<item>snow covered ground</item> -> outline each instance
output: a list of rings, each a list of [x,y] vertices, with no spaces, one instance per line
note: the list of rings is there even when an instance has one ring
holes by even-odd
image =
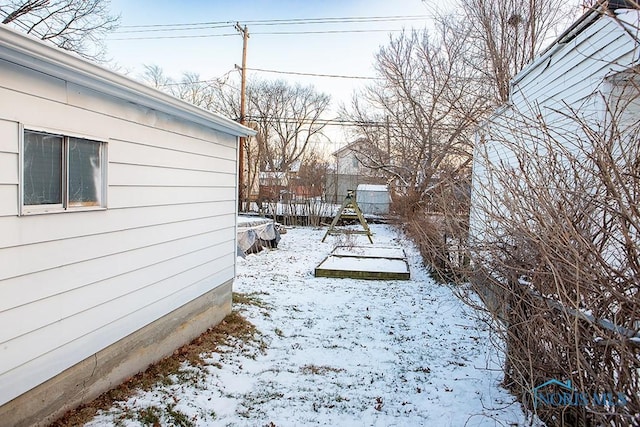
[[[503,426],[529,425],[512,395],[498,386],[502,377],[497,354],[490,344],[488,331],[452,293],[451,289],[433,282],[423,267],[417,249],[390,226],[372,225],[376,246],[400,245],[407,251],[412,277],[410,281],[372,281],[313,277],[313,270],[344,237],[339,236],[320,243],[326,229],[292,228],[283,236],[278,249],[264,251],[238,260],[238,275],[233,291],[252,295],[264,302],[264,306],[241,305],[242,312],[263,334],[268,345],[265,351],[238,351],[212,355],[198,380],[157,387],[137,395],[95,418],[89,425],[141,425],[141,420],[122,418],[123,411],[163,406],[170,402],[172,411],[186,415],[187,423],[198,426]],[[366,236],[354,237],[357,244],[365,244]]]

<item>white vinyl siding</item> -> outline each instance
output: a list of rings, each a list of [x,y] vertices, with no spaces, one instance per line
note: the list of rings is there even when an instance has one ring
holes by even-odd
[[[18,192],[19,178],[19,127],[17,123],[0,119],[0,217],[5,216],[18,215],[18,206],[19,196]]]
[[[94,91],[0,59],[0,97],[3,101],[0,106],[0,325],[11,325],[0,329],[0,406],[111,344],[232,279],[235,265],[236,157],[237,137]],[[19,216],[19,138],[21,125],[26,129],[46,129],[61,135],[83,135],[105,143],[108,151],[106,194],[109,209],[76,211],[69,213]]]
[[[552,135],[558,143],[565,141],[571,142],[574,134],[580,132],[576,122],[557,112],[570,113],[570,108],[577,111],[583,121],[594,123],[604,119],[604,98],[610,93],[605,82],[606,77],[629,68],[637,64],[639,50],[636,42],[615,20],[605,16],[591,23],[572,39],[565,43],[552,46],[548,52],[521,71],[514,79],[508,108],[504,107],[491,117],[479,131],[479,136],[502,126],[498,133],[500,138],[489,138],[483,143],[476,143],[474,159],[472,201],[470,223],[472,238],[480,239],[484,228],[490,226],[490,221],[479,213],[483,211],[479,203],[492,200],[492,191],[500,191],[494,182],[490,183],[492,165],[515,165],[515,154],[499,139],[515,141],[518,137],[523,141],[528,137],[515,130],[524,128],[519,122],[514,125],[511,118],[520,116],[528,120],[535,120],[536,114],[541,113],[546,124],[552,129],[562,130]],[[637,17],[638,11],[624,11],[632,16]],[[482,156],[483,151],[490,154],[486,157]],[[497,205],[490,209],[501,209]],[[536,150],[531,144],[529,150]]]

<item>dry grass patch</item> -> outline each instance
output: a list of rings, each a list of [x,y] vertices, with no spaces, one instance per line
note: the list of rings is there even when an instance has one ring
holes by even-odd
[[[232,292],[232,303],[242,305],[250,305],[255,306],[261,308],[268,308],[268,304],[267,304],[258,296],[263,295],[268,295],[267,293],[261,292],[244,293]]]
[[[266,344],[257,328],[239,313],[235,311],[230,314],[219,324],[209,329],[190,343],[185,345],[174,351],[172,355],[153,364],[146,370],[130,378],[115,388],[104,393],[92,401],[66,413],[63,417],[51,424],[52,427],[68,427],[82,425],[94,418],[99,411],[105,411],[114,406],[115,402],[127,400],[137,392],[149,390],[158,384],[165,385],[173,384],[176,378],[182,381],[186,376],[193,376],[193,372],[188,372],[180,368],[186,363],[194,367],[200,367],[206,365],[205,358],[213,353],[223,353],[249,346],[262,352],[266,349]],[[234,302],[240,304],[250,304],[262,307],[255,296],[233,293]],[[158,415],[152,407],[147,413],[129,414],[130,418],[153,418]],[[176,418],[173,408],[167,408],[166,414]],[[188,425],[188,423],[179,423],[175,425]]]
[[[344,369],[323,365],[308,364],[301,367],[300,370],[301,373],[307,375],[324,375],[331,372],[332,373],[344,372]]]

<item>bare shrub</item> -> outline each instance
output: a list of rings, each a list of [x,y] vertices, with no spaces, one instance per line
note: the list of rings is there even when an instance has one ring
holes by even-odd
[[[498,330],[506,340],[505,384],[515,393],[523,397],[523,403],[550,425],[631,425],[639,422],[640,350],[639,238],[640,234],[640,146],[638,142],[638,119],[629,113],[631,104],[638,102],[638,88],[633,85],[634,97],[615,94],[601,99],[608,109],[605,119],[581,114],[568,108],[544,116],[534,108],[525,115],[507,114],[484,130],[485,141],[477,152],[484,167],[482,176],[477,179],[471,218],[472,237],[470,250],[475,266],[482,271],[484,280],[475,284],[479,294],[484,296],[489,308],[500,321]],[[550,379],[570,380],[575,394],[582,393],[590,397],[610,393],[612,398],[603,403],[593,400],[555,405],[536,405],[536,387]]]
[[[440,174],[438,183],[432,186],[427,194],[410,193],[405,196],[396,195],[391,206],[392,212],[407,233],[418,246],[425,263],[431,270],[433,277],[440,282],[461,282],[467,279],[469,272],[469,261],[467,244],[468,238],[469,210],[469,169],[454,170],[448,174]]]

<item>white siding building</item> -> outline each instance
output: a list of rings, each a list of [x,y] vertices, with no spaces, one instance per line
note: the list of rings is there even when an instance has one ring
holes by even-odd
[[[631,89],[637,95],[638,85],[628,85],[623,77],[640,63],[638,39],[639,10],[624,9],[608,10],[600,8],[586,13],[556,40],[545,52],[514,77],[511,83],[510,100],[490,117],[478,131],[474,155],[470,229],[473,244],[481,243],[487,234],[499,235],[492,228],[491,212],[503,208],[494,196],[502,191],[500,183],[491,175],[496,166],[518,168],[518,163],[529,154],[537,154],[544,158],[543,148],[535,142],[545,139],[544,132],[552,133],[551,138],[568,150],[575,138],[581,132],[580,123],[590,123],[594,130],[603,124],[610,101],[620,95],[621,88],[628,97]],[[637,119],[640,109],[636,101],[625,106],[625,116]],[[514,148],[521,149],[519,160]],[[547,128],[542,130],[539,123],[544,123]]]
[[[373,149],[366,139],[358,139],[334,152],[335,162],[333,170],[327,174],[325,189],[326,198],[329,202],[334,203],[341,204],[344,200],[349,190],[356,190],[359,184],[384,184],[386,180],[376,175],[376,171],[366,167],[363,162],[367,157],[362,153],[368,153],[373,156],[372,149]]]
[[[0,326],[0,426],[46,424],[68,409],[94,397],[171,352],[222,319],[231,309],[231,287],[235,271],[236,229],[237,157],[238,138],[254,133],[232,121],[200,109],[0,25]]]

